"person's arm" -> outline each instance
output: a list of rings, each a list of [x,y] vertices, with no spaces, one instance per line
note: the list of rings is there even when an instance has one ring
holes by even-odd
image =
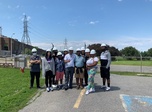
[[[106,68],[110,67],[111,61],[111,55],[109,51],[108,53],[108,62],[106,66]]]
[[[54,76],[55,74],[55,62],[53,58],[52,59],[52,70]]]
[[[36,60],[34,60],[30,59],[29,63],[32,64],[36,63]]]
[[[88,67],[92,67],[97,65],[98,63],[98,58],[97,57],[93,59],[93,63],[86,66]]]
[[[95,61],[91,64],[86,66],[88,67],[92,67],[97,65],[98,61]]]
[[[64,63],[67,63],[71,61],[67,59],[67,54],[64,58]]]
[[[45,63],[44,65],[45,61],[44,63],[45,59],[42,59],[42,76],[45,76]]]
[[[36,63],[39,64],[41,63],[41,58],[39,57],[37,61],[36,59]]]

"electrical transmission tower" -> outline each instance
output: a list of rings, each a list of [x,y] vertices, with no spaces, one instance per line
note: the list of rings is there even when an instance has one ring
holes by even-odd
[[[65,37],[64,44],[64,49],[67,49],[67,39]]]
[[[23,29],[24,27],[23,34],[21,42],[25,44],[31,45],[30,36],[29,38],[28,29],[28,22],[26,14],[24,17],[24,21],[23,22],[24,26]]]

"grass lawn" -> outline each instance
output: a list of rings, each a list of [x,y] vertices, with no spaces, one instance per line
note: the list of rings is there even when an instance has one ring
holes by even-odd
[[[128,61],[112,61],[112,63],[110,64],[115,65],[129,65],[140,66],[141,65],[141,61],[132,61],[126,60]],[[142,61],[142,66],[152,66],[152,61],[150,60],[148,61]]]
[[[28,101],[38,92],[38,89],[36,88],[36,84],[35,84],[33,89],[29,89],[30,81],[30,77],[29,70],[25,70],[25,74],[21,73],[19,69],[9,68],[0,68],[0,112],[16,112],[21,109],[25,106],[26,106]],[[44,83],[44,81],[41,77],[41,85],[45,84]]]

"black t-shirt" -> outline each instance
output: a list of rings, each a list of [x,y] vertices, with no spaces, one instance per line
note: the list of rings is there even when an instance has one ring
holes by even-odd
[[[33,63],[31,66],[31,70],[29,71],[34,72],[40,72],[40,63],[36,64]],[[30,58],[30,60],[41,60],[40,56],[37,55],[35,56],[32,55]]]

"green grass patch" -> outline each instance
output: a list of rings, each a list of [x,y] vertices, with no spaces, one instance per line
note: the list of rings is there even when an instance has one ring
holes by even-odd
[[[36,84],[35,84],[33,89],[29,89],[30,83],[30,71],[27,69],[24,74],[20,72],[20,70],[19,69],[9,68],[0,68],[0,112],[16,112],[21,109],[25,106],[26,106],[28,101],[38,92],[38,89],[36,88]],[[44,79],[41,78],[41,85],[45,84],[44,83]]]
[[[112,61],[112,63],[110,64],[115,65],[128,65],[139,66],[143,65],[141,66],[152,66],[152,61],[141,61],[143,62],[139,61],[133,60],[135,61],[131,60],[133,61],[125,60],[123,61]]]
[[[148,73],[144,73],[142,74],[138,72],[122,72],[116,71],[112,71],[109,73],[118,75],[131,76],[141,76],[148,77],[152,77],[152,74]],[[137,75],[138,74],[140,75]]]

